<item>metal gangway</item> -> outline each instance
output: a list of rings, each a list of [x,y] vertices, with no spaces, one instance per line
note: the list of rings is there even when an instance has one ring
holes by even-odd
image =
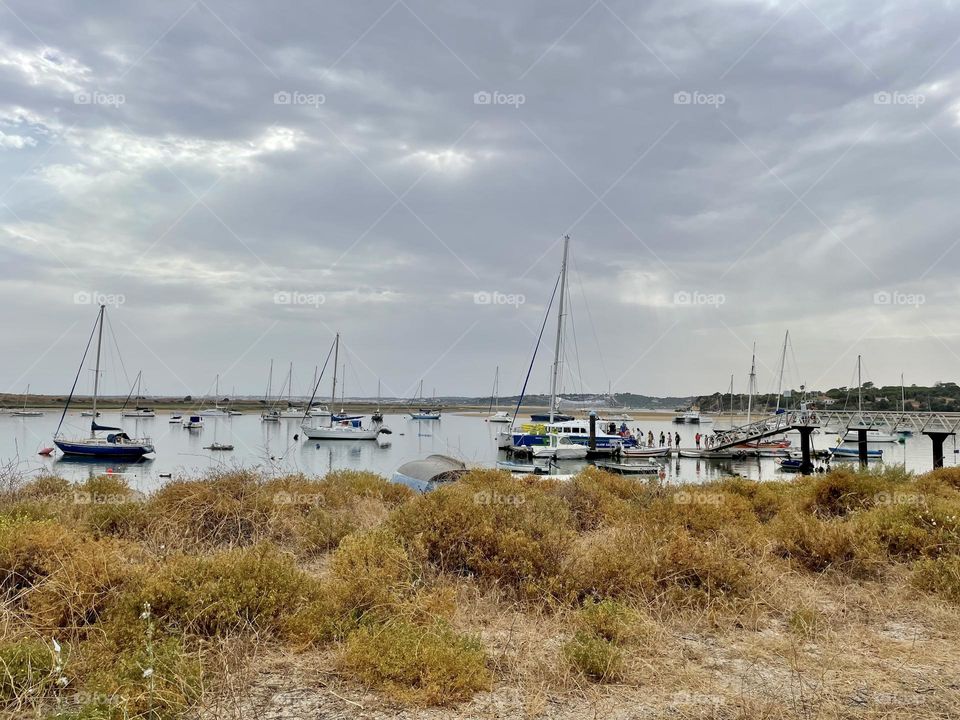
[[[808,464],[809,435],[820,428],[829,433],[836,433],[842,440],[851,432],[857,432],[861,460],[866,461],[866,445],[869,431],[884,431],[893,433],[905,431],[927,435],[933,441],[933,455],[934,467],[943,467],[943,441],[947,437],[955,434],[960,424],[960,412],[912,412],[877,410],[825,410],[804,409],[780,412],[728,430],[716,431],[711,446],[712,450],[720,450],[760,441],[766,438],[795,430],[800,432],[804,448],[804,465]]]

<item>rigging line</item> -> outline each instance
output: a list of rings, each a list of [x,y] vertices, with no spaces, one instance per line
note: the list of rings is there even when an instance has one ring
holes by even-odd
[[[99,320],[99,315],[96,323],[95,322],[83,354],[79,367],[69,394],[64,406],[59,423],[55,432],[55,436],[58,434],[63,423],[68,408],[75,391],[78,381],[83,369],[86,357],[92,342]],[[97,419],[94,416],[94,421]]]
[[[104,313],[111,340],[113,341],[113,345],[111,351],[115,348],[118,362],[123,374],[126,385],[130,385],[130,379],[124,364],[118,341],[116,337],[112,322],[109,317]]]
[[[547,307],[541,327],[534,349],[533,355],[526,374],[514,415],[514,424],[518,416],[534,364],[538,350],[542,340],[548,318],[554,301],[556,296],[557,289],[560,283],[560,275],[558,275],[549,303]]]
[[[582,277],[576,267],[574,259],[575,270],[583,299],[585,309],[597,349],[597,353],[603,375],[609,386],[611,379],[606,366],[605,361],[596,328],[587,298]]]
[[[584,386],[582,368],[577,337],[575,321],[572,305],[569,298],[569,287],[567,290],[568,296],[566,306],[568,309],[568,313],[570,328],[570,332],[564,334],[573,338],[573,360],[570,364],[570,382],[573,387],[578,387],[578,392],[582,395]],[[564,355],[566,355],[566,340],[564,340]],[[574,364],[576,367],[577,375],[575,377],[573,370]]]

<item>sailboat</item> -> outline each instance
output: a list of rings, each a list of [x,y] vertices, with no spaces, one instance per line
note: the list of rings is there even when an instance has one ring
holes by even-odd
[[[94,416],[91,425],[89,437],[75,439],[64,437],[60,431],[76,387],[76,379],[64,407],[54,438],[55,445],[67,456],[136,461],[155,451],[152,441],[148,438],[132,439],[120,428],[99,425],[96,421],[96,413],[99,385],[99,376],[105,307],[101,304],[94,330],[97,336],[96,363],[92,409]],[[77,373],[78,380],[93,335],[92,333]],[[105,437],[97,434],[99,432],[107,433]]]
[[[30,389],[29,383],[23,398],[23,405],[22,409],[16,410],[10,413],[11,416],[22,417],[38,417],[44,415],[43,411],[32,409],[27,409],[26,404]]]
[[[381,408],[381,383],[378,378],[377,402],[377,406],[375,412],[371,416],[371,421],[383,423],[383,414]]]
[[[380,423],[375,421],[371,427],[363,427],[362,423],[360,418],[347,419],[336,422],[331,416],[325,425],[315,424],[315,418],[307,418],[301,423],[301,427],[306,437],[312,440],[376,440],[381,433],[391,432]],[[331,407],[335,403],[337,386],[337,371],[339,359],[340,334],[336,333],[333,348],[333,377],[331,393]]]
[[[893,429],[893,431],[902,438],[913,436],[913,429],[901,420],[901,421],[897,423]],[[905,390],[903,373],[901,373],[901,413],[905,416],[906,412],[905,405]]]
[[[563,256],[560,274],[554,293],[558,300],[557,327],[551,376],[549,413],[545,423],[524,424],[518,430],[512,426],[497,434],[497,444],[500,449],[523,447],[537,448],[541,446],[554,446],[555,438],[566,438],[576,444],[586,446],[590,443],[589,422],[584,420],[562,419],[556,409],[558,405],[558,388],[563,356],[563,344],[569,246],[570,237],[564,235]],[[617,433],[615,423],[598,423],[594,427],[595,448],[599,452],[613,454],[623,447],[632,447],[637,444],[635,438]],[[553,303],[552,298],[541,329],[541,338]],[[526,391],[526,381],[516,407],[518,412]],[[527,375],[528,380],[536,358],[535,350]]]
[[[286,384],[287,391],[286,408],[280,411],[280,417],[290,419],[302,419],[305,413],[304,409],[295,406],[292,400],[292,361],[289,366],[287,383]]]
[[[512,423],[512,418],[508,412],[499,410],[499,366],[497,366],[495,372],[495,376],[491,400],[490,410],[494,413],[487,418],[487,422],[500,423]]]
[[[226,409],[219,407],[219,375],[217,373],[215,383],[215,400],[214,407],[200,410],[198,414],[201,416],[210,417],[226,417],[231,414]]]
[[[901,440],[899,437],[882,431],[878,429],[867,429],[866,440],[870,443],[895,443]],[[857,365],[858,393],[858,414],[857,418],[858,422],[863,422],[862,395],[862,356],[858,354]],[[843,443],[854,443],[859,442],[858,431],[854,430],[848,430],[843,437]],[[834,448],[834,455],[844,455],[844,452],[837,453],[838,448]],[[846,449],[848,455],[853,449]]]
[[[417,410],[409,413],[411,419],[416,420],[439,420],[441,417],[441,411],[439,408],[435,409],[421,407]],[[422,404],[423,400],[423,379],[420,380],[418,397]]]
[[[151,418],[155,417],[155,413],[153,409],[139,404],[141,398],[140,389],[142,377],[142,371],[139,371],[134,384],[121,409],[121,415],[124,417],[147,418]],[[126,404],[136,389],[136,398],[137,402],[133,410],[125,410]]]
[[[271,406],[269,409],[265,409],[261,413],[261,422],[279,422],[280,418],[280,412]],[[271,359],[266,392],[264,398],[265,405],[270,402],[272,391],[273,359]]]

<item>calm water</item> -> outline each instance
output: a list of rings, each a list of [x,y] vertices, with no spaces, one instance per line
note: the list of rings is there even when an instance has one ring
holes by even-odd
[[[446,453],[473,464],[492,466],[498,458],[494,436],[502,426],[485,422],[478,416],[447,414],[439,421],[414,421],[402,415],[387,415],[384,424],[394,432],[379,441],[312,441],[292,439],[300,431],[298,419],[285,419],[277,423],[262,423],[256,414],[219,418],[206,417],[203,430],[189,431],[169,422],[166,413],[150,419],[120,418],[118,413],[105,412],[100,419],[101,424],[121,426],[132,436],[147,435],[153,439],[157,451],[153,458],[132,465],[44,458],[36,454],[40,448],[52,445],[52,435],[61,414],[49,410],[43,417],[23,418],[0,415],[0,463],[15,464],[23,474],[53,472],[74,481],[109,470],[125,473],[132,487],[149,491],[166,481],[159,475],[194,476],[210,469],[235,467],[256,468],[268,473],[302,472],[316,476],[340,468],[372,471],[389,477],[399,465],[432,453]],[[714,461],[675,458],[664,462],[668,481],[703,481],[735,473],[755,479],[770,479],[783,476],[773,459],[752,459],[740,461]],[[918,435],[901,444],[873,444],[884,452],[884,462],[905,464],[910,470],[927,471],[932,465],[930,440]],[[658,421],[636,420],[629,424],[631,429],[652,430],[658,438],[660,431],[681,433],[683,447],[692,446],[697,427],[673,425],[668,417]],[[64,425],[81,436],[89,426],[89,419],[70,412]],[[954,441],[948,441],[944,447],[946,465],[957,464]],[[234,444],[233,452],[216,452],[203,449],[215,441]],[[561,472],[575,472],[584,462],[561,462]],[[814,447],[823,447],[828,436],[814,436]],[[703,425],[700,432],[711,432],[712,425]],[[790,436],[798,447],[798,436]]]

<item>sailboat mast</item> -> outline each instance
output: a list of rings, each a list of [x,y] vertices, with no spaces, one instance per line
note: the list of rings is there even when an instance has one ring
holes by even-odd
[[[862,371],[861,368],[862,364],[861,355],[858,355],[857,371],[858,383],[858,413],[862,413],[862,379],[861,375]]]
[[[904,378],[903,373],[901,373],[901,411],[905,413],[905,399]]]
[[[495,372],[494,391],[494,411],[495,413],[499,411],[499,366],[496,366]]]
[[[270,401],[272,393],[272,384],[273,362],[274,362],[272,358],[270,362],[270,367],[268,377],[268,383],[266,396],[265,400],[268,402]]]
[[[778,390],[776,411],[779,412],[782,395],[782,388],[786,354],[789,337],[789,330],[787,330],[785,336],[782,352],[780,369],[778,383]]]
[[[553,424],[555,416],[557,384],[561,359],[561,346],[563,326],[568,252],[570,239],[569,235],[564,235],[564,246],[561,273],[559,303],[558,307],[557,330],[555,342],[555,349],[553,370],[551,380],[549,422]]]
[[[755,344],[754,342],[751,366],[748,385],[748,398],[747,421],[747,425],[751,424],[752,414],[752,404],[754,389],[756,375],[755,368]]]
[[[91,438],[95,438],[95,431],[97,412],[97,402],[99,386],[101,351],[105,305],[101,305],[98,321],[98,334],[94,381],[94,388],[92,404],[92,409],[93,419],[91,423]]]
[[[336,333],[335,340],[334,349],[333,376],[331,394],[331,411],[336,401],[337,373],[338,368],[339,340],[339,333]]]

